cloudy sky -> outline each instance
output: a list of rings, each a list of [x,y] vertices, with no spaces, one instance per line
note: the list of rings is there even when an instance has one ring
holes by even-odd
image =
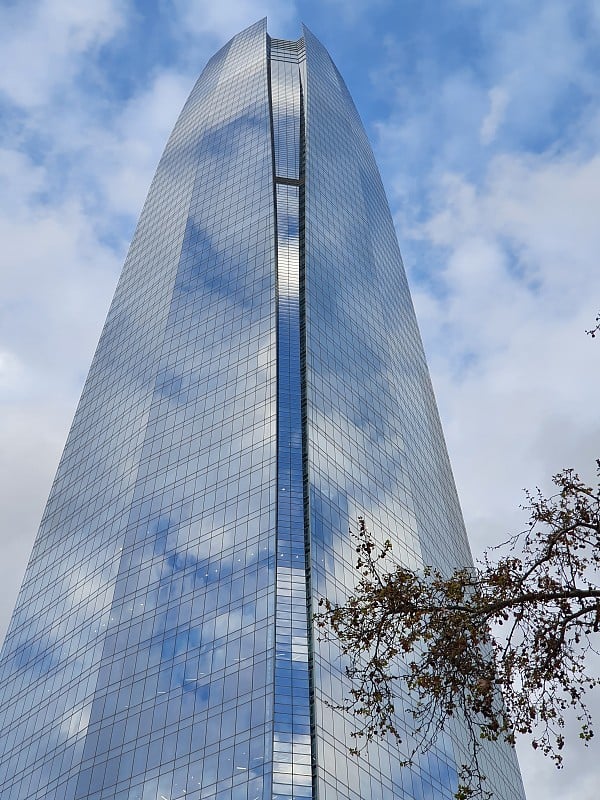
[[[600,4],[595,0],[328,0],[95,0],[9,0],[0,7],[0,502],[2,513],[0,576],[0,637],[5,629],[66,434],[143,200],[164,143],[189,90],[207,58],[235,32],[266,14],[274,37],[297,38],[302,19],[329,49],[348,84],[371,138],[391,203],[421,325],[469,532],[476,553],[524,524],[518,508],[524,486],[547,485],[551,474],[571,464],[592,480],[595,458],[600,455],[600,344],[585,336],[600,306]],[[525,746],[519,751],[529,799],[593,800],[600,777],[591,752],[577,746],[568,749],[568,766],[559,774]]]

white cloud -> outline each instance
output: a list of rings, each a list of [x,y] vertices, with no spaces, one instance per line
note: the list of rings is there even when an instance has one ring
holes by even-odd
[[[22,366],[18,359],[13,353],[7,352],[0,352],[0,390],[7,393],[11,391],[22,382]]]
[[[43,0],[39,2],[28,2],[5,6],[0,11],[0,89],[16,104],[27,107],[48,103],[57,87],[69,83],[82,66],[81,55],[108,41],[124,24],[123,3],[118,0],[96,0],[92,3],[83,3],[78,0]]]
[[[481,140],[483,144],[488,144],[492,142],[505,116],[509,98],[508,92],[501,87],[493,87],[489,92],[490,106],[490,110],[481,123],[480,134]]]
[[[593,400],[600,389],[600,380],[593,366],[597,344],[585,336],[600,303],[600,280],[596,260],[600,237],[593,210],[600,202],[600,158],[551,160],[503,156],[491,162],[487,180],[479,188],[454,175],[440,182],[438,194],[441,210],[426,223],[421,234],[444,250],[444,265],[437,277],[445,291],[432,295],[429,284],[421,284],[413,294],[425,334],[449,444],[472,538],[481,545],[510,532],[518,517],[510,512],[521,500],[520,489],[542,480],[563,466],[572,465],[590,473],[595,455],[600,454],[600,429]]]
[[[586,63],[588,50],[586,46],[595,47],[591,38],[587,44],[575,22],[576,14],[573,5],[554,0],[550,0],[541,6],[534,4],[505,25],[506,9],[498,6],[484,18],[485,42],[489,47],[487,55],[488,68],[498,77],[511,98],[510,124],[523,135],[528,135],[546,125],[548,132],[556,132],[556,120],[552,118],[556,108],[565,94],[581,88],[593,89],[595,81]],[[582,3],[579,12],[583,11],[586,3]],[[502,24],[500,36],[498,24]]]
[[[0,301],[0,461],[0,504],[3,516],[3,554],[0,584],[2,588],[0,627],[3,633],[12,602],[7,599],[16,593],[68,427],[83,380],[85,365],[90,362],[117,273],[119,259],[97,238],[92,220],[72,198],[48,207],[38,195],[48,179],[44,168],[33,164],[24,154],[6,150],[0,151],[0,184],[9,183],[11,190],[0,195],[0,238],[3,244],[0,260],[0,278],[3,289]]]
[[[300,29],[295,31],[289,27],[295,16],[295,3],[290,0],[281,2],[281,0],[223,0],[223,2],[212,2],[212,0],[175,0],[175,6],[180,16],[181,29],[196,34],[207,34],[220,40],[226,39],[267,15],[269,32],[274,36],[281,37],[288,35],[292,38],[300,37]]]
[[[483,184],[479,187],[458,175],[446,175],[441,178],[436,193],[439,210],[424,226],[423,233],[432,244],[446,248],[455,257],[476,241],[486,241],[488,246],[503,252],[504,272],[513,276],[514,287],[522,294],[530,292],[534,281],[536,294],[557,304],[556,313],[565,303],[580,300],[586,281],[594,283],[598,274],[593,254],[600,243],[600,236],[595,209],[600,201],[600,155],[582,158],[574,153],[559,158],[544,156],[499,156],[491,160]],[[477,274],[488,273],[489,267],[468,258],[466,262],[450,263],[444,268],[447,285],[465,281],[460,269],[470,268]],[[472,287],[475,275],[467,275],[467,288]],[[495,280],[489,273],[485,280]]]
[[[133,97],[115,117],[109,130],[93,128],[84,147],[89,150],[91,161],[88,167],[94,186],[102,195],[111,213],[125,214],[135,219],[139,214],[160,155],[180,111],[193,85],[193,76],[169,70],[163,70],[156,75],[148,87]]]

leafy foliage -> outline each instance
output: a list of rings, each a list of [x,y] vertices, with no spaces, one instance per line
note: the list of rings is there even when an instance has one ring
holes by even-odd
[[[391,543],[378,548],[361,517],[355,537],[360,579],[354,594],[341,606],[322,599],[316,621],[324,636],[335,637],[350,663],[346,670],[353,686],[344,708],[355,713],[357,743],[388,734],[402,739],[395,721],[395,700],[401,691],[410,697],[410,710],[422,735],[406,763],[430,748],[451,717],[461,716],[470,734],[470,762],[462,765],[456,798],[489,797],[479,759],[483,740],[503,740],[512,745],[519,734],[530,735],[534,746],[561,766],[566,711],[573,710],[579,723],[581,739],[587,744],[594,733],[585,694],[599,683],[598,675],[588,674],[586,660],[600,629],[600,486],[589,488],[570,468],[553,477],[557,492],[548,498],[538,491],[526,494],[530,521],[526,531],[490,552],[477,567],[458,569],[448,577],[430,566],[418,572],[390,564]]]

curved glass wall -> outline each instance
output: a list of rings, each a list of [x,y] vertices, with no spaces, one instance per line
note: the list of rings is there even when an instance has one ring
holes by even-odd
[[[231,39],[208,63],[182,111],[154,177],[82,396],[42,521],[0,661],[0,794],[10,800],[361,800],[451,798],[463,745],[458,726],[415,768],[400,770],[395,745],[375,742],[358,758],[347,751],[353,721],[332,707],[348,688],[336,647],[312,636],[311,612],[318,597],[343,598],[354,586],[353,551],[347,530],[360,513],[380,536],[393,539],[395,556],[412,567],[426,562],[443,568],[470,562],[469,551],[392,221],[369,145],[349,95],[328,54],[307,29],[298,43],[269,39],[264,19]],[[511,750],[491,747],[486,771],[499,799],[523,797],[518,770]]]
[[[238,35],[211,60],[196,85],[169,140],[146,201],[58,471],[3,652],[0,747],[3,751],[0,795],[11,800],[108,800],[112,798],[270,798],[273,709],[276,496],[275,275],[271,129],[265,21]]]
[[[394,558],[413,569],[425,563],[446,570],[472,561],[417,324],[388,205],[371,148],[347,88],[325,49],[305,27],[306,70],[305,103],[306,126],[305,181],[305,289],[308,476],[313,603],[321,597],[342,600],[356,583],[355,556],[348,530],[363,515],[375,536],[392,541]],[[464,740],[458,725],[414,768],[399,769],[396,741],[373,743],[358,757],[348,754],[354,721],[333,707],[349,694],[343,661],[333,643],[316,642],[314,650],[314,676],[319,799],[377,800],[451,798],[457,786],[456,764],[465,763]],[[499,746],[484,755],[484,768],[498,799],[511,800],[524,796],[517,763],[511,748]],[[402,701],[399,697],[397,725],[409,747],[414,721],[402,718]]]

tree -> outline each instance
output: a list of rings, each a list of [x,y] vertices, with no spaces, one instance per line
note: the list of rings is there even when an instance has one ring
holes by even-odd
[[[532,736],[532,745],[561,765],[566,711],[572,710],[579,722],[579,736],[586,745],[594,734],[585,694],[600,682],[587,668],[586,660],[600,629],[600,484],[589,488],[572,469],[566,469],[552,478],[557,492],[546,498],[539,489],[525,496],[530,517],[527,530],[489,552],[475,568],[460,568],[447,576],[429,566],[419,571],[391,564],[391,543],[378,547],[361,517],[354,535],[360,579],[354,594],[339,606],[323,598],[316,620],[323,636],[336,638],[348,661],[346,671],[353,684],[344,707],[356,714],[356,751],[363,741],[387,735],[402,739],[394,719],[396,697],[403,690],[423,737],[407,758],[406,764],[431,747],[452,718],[459,715],[466,723],[470,738],[470,760],[461,766],[456,798],[489,797],[479,759],[484,740],[503,740],[512,745],[520,733]],[[600,459],[596,467],[600,482]]]

